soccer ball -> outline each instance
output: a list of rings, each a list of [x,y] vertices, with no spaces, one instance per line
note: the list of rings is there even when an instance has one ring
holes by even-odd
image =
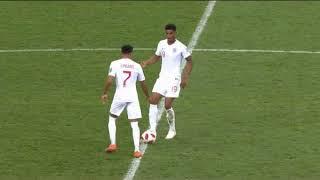
[[[156,133],[154,132],[149,131],[151,130],[146,130],[141,136],[142,141],[145,143],[154,143],[156,139]]]

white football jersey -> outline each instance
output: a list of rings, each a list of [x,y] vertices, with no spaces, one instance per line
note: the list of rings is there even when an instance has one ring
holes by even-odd
[[[174,43],[170,45],[167,43],[167,39],[163,40],[161,40],[158,44],[157,49],[155,53],[155,55],[160,56],[162,57],[162,61],[160,74],[159,77],[175,77],[180,78],[181,76],[181,72],[180,68],[184,60],[191,55],[190,51],[189,53],[186,46],[178,40],[176,39]]]
[[[116,90],[113,101],[124,102],[131,102],[138,101],[138,96],[136,88],[136,81],[144,81],[145,77],[141,66],[137,63],[130,59],[121,59],[114,61],[110,64],[109,73],[108,75],[111,76],[115,77],[116,81]]]

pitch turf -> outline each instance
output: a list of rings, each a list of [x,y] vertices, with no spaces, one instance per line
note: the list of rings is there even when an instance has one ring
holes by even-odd
[[[163,139],[168,129],[164,117],[159,128],[159,138],[157,144],[149,146],[136,175],[136,179],[315,179],[320,177],[319,107],[320,67],[319,54],[234,53],[225,52],[193,52],[194,68],[189,86],[175,103],[178,136],[172,141],[168,142]],[[117,154],[105,155],[103,151],[108,142],[106,126],[107,122],[107,107],[101,105],[99,100],[107,67],[110,61],[118,57],[118,52],[56,52],[0,53],[0,150],[0,175],[5,178],[16,176],[26,179],[38,177],[45,179],[122,179],[126,172],[131,161],[132,145],[131,130],[124,113],[119,120],[117,132],[120,149]],[[85,48],[118,47],[124,43],[130,43],[137,47],[155,47],[159,39],[163,38],[162,26],[168,22],[175,22],[178,27],[179,38],[187,44],[200,18],[206,2],[23,2],[0,2],[0,49],[65,48]],[[319,18],[320,2],[291,2],[218,2],[196,48],[268,49],[283,50],[320,50],[318,30],[320,27]],[[159,70],[159,65],[144,70],[151,90]],[[148,106],[144,98],[140,96],[144,118],[140,124],[142,131],[148,126],[147,118]],[[137,60],[147,59],[153,51],[138,51],[135,55]]]

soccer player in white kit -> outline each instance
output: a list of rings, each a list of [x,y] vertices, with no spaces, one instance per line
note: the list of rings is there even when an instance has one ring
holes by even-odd
[[[109,72],[101,99],[104,104],[107,100],[108,96],[108,92],[111,86],[114,78],[116,82],[116,91],[111,105],[108,126],[109,134],[111,143],[106,150],[106,152],[114,152],[117,150],[116,139],[116,125],[115,121],[126,107],[128,118],[131,124],[132,129],[132,133],[134,144],[135,149],[133,155],[134,157],[138,158],[142,156],[142,154],[139,149],[140,130],[138,125],[138,121],[142,116],[138,98],[138,94],[136,88],[136,81],[140,81],[142,89],[147,99],[149,96],[147,87],[145,83],[145,77],[141,65],[135,62],[131,59],[132,55],[133,47],[129,45],[124,45],[121,49],[122,54],[122,58],[118,60],[114,61],[110,64]]]
[[[168,135],[167,133],[166,139],[171,139],[176,136],[175,119],[175,114],[172,106],[175,99],[179,97],[180,89],[185,88],[188,83],[189,78],[192,68],[192,60],[191,53],[188,51],[186,46],[178,40],[176,38],[176,26],[173,24],[167,24],[165,27],[166,39],[162,40],[158,43],[157,49],[154,55],[149,59],[141,63],[142,67],[144,68],[149,65],[154,64],[162,58],[161,69],[160,74],[158,79],[157,79],[152,91],[152,94],[149,99],[150,106],[149,111],[149,117],[150,131],[156,133],[157,119],[159,116],[160,111],[157,105],[162,97],[165,97],[165,106],[169,128]],[[183,60],[186,60],[186,65],[181,76],[181,67],[184,63]]]

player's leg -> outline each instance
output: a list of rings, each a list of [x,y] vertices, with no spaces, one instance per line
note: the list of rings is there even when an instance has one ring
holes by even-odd
[[[168,87],[166,96],[165,101],[165,103],[166,115],[169,126],[169,129],[166,139],[171,139],[176,136],[175,119],[175,113],[173,107],[173,103],[175,99],[179,97],[180,89],[180,79],[178,78],[176,78],[171,81],[170,82]]]
[[[166,138],[167,139],[171,139],[176,135],[175,122],[175,113],[173,107],[173,102],[175,98],[165,98],[165,103],[166,115],[169,126],[169,130],[167,135]]]
[[[138,101],[136,102],[134,102],[128,103],[127,109],[128,119],[129,119],[132,130],[132,136],[134,144],[134,151],[133,156],[137,158],[141,157],[142,155],[141,151],[140,153],[140,147],[139,149],[140,144],[139,139],[140,141],[140,129],[138,124],[138,120],[142,118],[140,106]]]
[[[106,148],[106,152],[113,152],[117,150],[116,139],[116,121],[117,119],[120,115],[126,106],[126,103],[118,102],[112,102],[112,104],[110,110],[108,126],[109,135],[110,141],[110,145]]]
[[[118,116],[111,114],[109,116],[108,128],[110,141],[111,144],[116,144],[116,122],[115,122],[118,117]]]
[[[164,104],[165,99],[166,98],[162,97],[159,102],[157,106],[158,110],[157,117],[157,125],[160,121],[163,113],[164,113],[165,109]]]
[[[149,119],[150,131],[154,132],[155,134],[156,132],[157,123],[158,111],[159,113],[158,108],[158,104],[162,96],[160,93],[154,92],[153,92],[151,96],[149,98],[150,107],[149,108]]]
[[[149,117],[150,131],[156,133],[157,122],[158,122],[159,117],[159,113],[161,110],[161,108],[159,112],[158,106],[158,104],[160,100],[165,94],[165,87],[163,86],[164,82],[159,78],[158,78],[154,86],[152,91],[152,95],[149,98],[150,107],[149,108]]]
[[[142,156],[142,152],[141,154],[140,149],[139,147],[140,145],[139,139],[140,141],[140,129],[138,125],[138,119],[130,119],[130,122],[132,130],[132,136],[134,144],[134,151],[133,156],[138,158]]]

